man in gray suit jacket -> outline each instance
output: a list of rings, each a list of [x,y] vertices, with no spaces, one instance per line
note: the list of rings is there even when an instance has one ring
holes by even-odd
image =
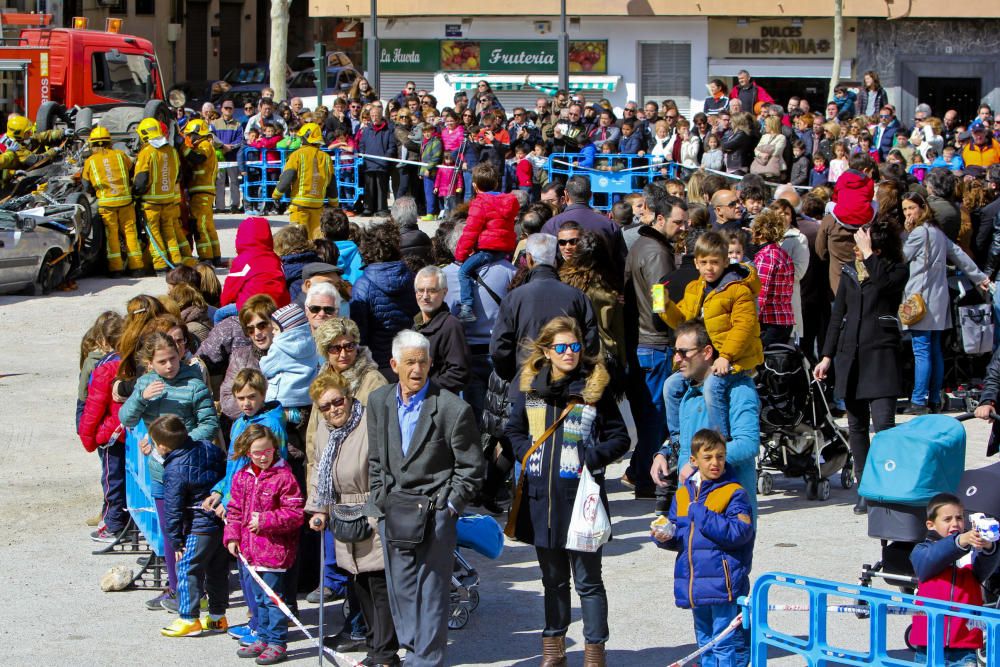
[[[391,366],[400,381],[373,391],[367,405],[369,425],[369,455],[372,514],[378,517],[384,549],[390,606],[400,644],[408,649],[407,667],[444,666],[448,627],[450,584],[454,560],[457,517],[478,491],[486,471],[477,426],[469,405],[452,393],[427,380],[431,363],[428,339],[412,330],[401,331],[393,340]],[[426,525],[405,543],[395,539],[393,518],[412,516],[412,507],[428,507]],[[403,527],[414,525],[408,518]]]

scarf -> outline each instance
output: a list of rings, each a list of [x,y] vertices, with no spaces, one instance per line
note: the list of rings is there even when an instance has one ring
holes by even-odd
[[[378,367],[372,359],[369,349],[359,345],[357,352],[357,357],[355,363],[348,369],[340,373],[348,382],[350,394],[356,398],[360,387],[366,375],[371,371],[377,372]]]
[[[338,449],[345,440],[358,426],[362,417],[363,409],[360,401],[354,399],[348,419],[342,427],[330,429],[327,444],[320,461],[318,469],[317,488],[318,496],[317,505],[323,507],[332,506],[335,502],[335,491],[333,487],[333,467]]]
[[[855,259],[855,270],[856,268],[859,283],[862,283],[869,278],[869,274],[866,266],[863,261],[859,259]]]

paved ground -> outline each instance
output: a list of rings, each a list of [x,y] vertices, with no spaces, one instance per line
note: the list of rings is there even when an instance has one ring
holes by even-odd
[[[1,664],[96,665],[235,663],[235,642],[225,637],[165,639],[157,631],[172,619],[164,612],[147,612],[142,603],[151,595],[141,592],[101,593],[98,578],[114,564],[135,565],[123,557],[93,556],[85,519],[99,510],[98,458],[85,454],[73,429],[79,338],[100,310],[123,307],[126,299],[139,292],[161,294],[166,290],[162,279],[110,281],[103,279],[81,280],[77,291],[40,298],[2,296],[0,300],[0,520],[4,535],[0,549],[0,632],[3,642]],[[615,480],[610,487],[615,538],[606,549],[604,563],[611,613],[610,665],[662,667],[693,649],[691,615],[673,606],[672,583],[673,557],[649,544],[646,534],[652,503],[634,501]],[[849,512],[855,496],[834,484],[833,496],[826,504],[805,500],[801,481],[778,479],[776,494],[762,499],[753,571],[785,571],[855,583],[862,563],[878,558],[879,543],[866,537],[866,522]],[[447,662],[457,665],[534,665],[539,662],[542,601],[538,570],[531,548],[510,544],[496,563],[469,556],[482,573],[481,604],[464,630],[453,632]],[[842,615],[832,624],[830,635],[845,646],[866,647],[868,622]],[[968,468],[985,465],[986,426],[969,422]],[[571,664],[582,664],[582,629],[575,601],[574,622],[570,632]],[[299,661],[316,660],[315,654],[293,629],[291,655]],[[219,219],[223,246],[231,256],[237,218]],[[890,645],[901,649],[903,622],[896,618],[889,628]],[[301,602],[306,624],[317,622],[315,606]],[[802,616],[788,615],[788,628],[804,629]],[[242,619],[243,606],[230,611],[230,621]],[[783,659],[772,664],[801,665],[798,659]],[[339,620],[339,605],[329,607],[329,616]],[[610,479],[624,468],[621,464],[611,469]],[[789,595],[780,601],[802,603]]]

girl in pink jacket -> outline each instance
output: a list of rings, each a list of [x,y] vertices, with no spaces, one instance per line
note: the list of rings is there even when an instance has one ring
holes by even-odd
[[[278,440],[269,428],[253,423],[234,442],[234,458],[249,456],[251,463],[234,475],[231,487],[231,499],[226,514],[227,523],[223,541],[234,556],[241,553],[255,572],[270,588],[283,597],[284,572],[294,563],[302,524],[304,499],[290,467],[278,455]],[[257,641],[238,650],[238,656],[259,658],[258,664],[273,664],[284,660],[287,640],[287,618],[254,580],[254,594],[257,605]]]

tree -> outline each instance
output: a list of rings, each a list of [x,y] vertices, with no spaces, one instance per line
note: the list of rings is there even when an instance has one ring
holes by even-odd
[[[283,101],[287,99],[286,75],[287,65],[286,61],[289,18],[289,8],[292,0],[271,0],[271,9],[270,13],[271,25],[271,44],[269,65],[270,73],[270,86],[274,89],[275,101]]]
[[[827,100],[832,100],[834,89],[839,82],[842,57],[843,27],[843,0],[834,0],[834,11],[833,60],[833,69],[829,85]]]

